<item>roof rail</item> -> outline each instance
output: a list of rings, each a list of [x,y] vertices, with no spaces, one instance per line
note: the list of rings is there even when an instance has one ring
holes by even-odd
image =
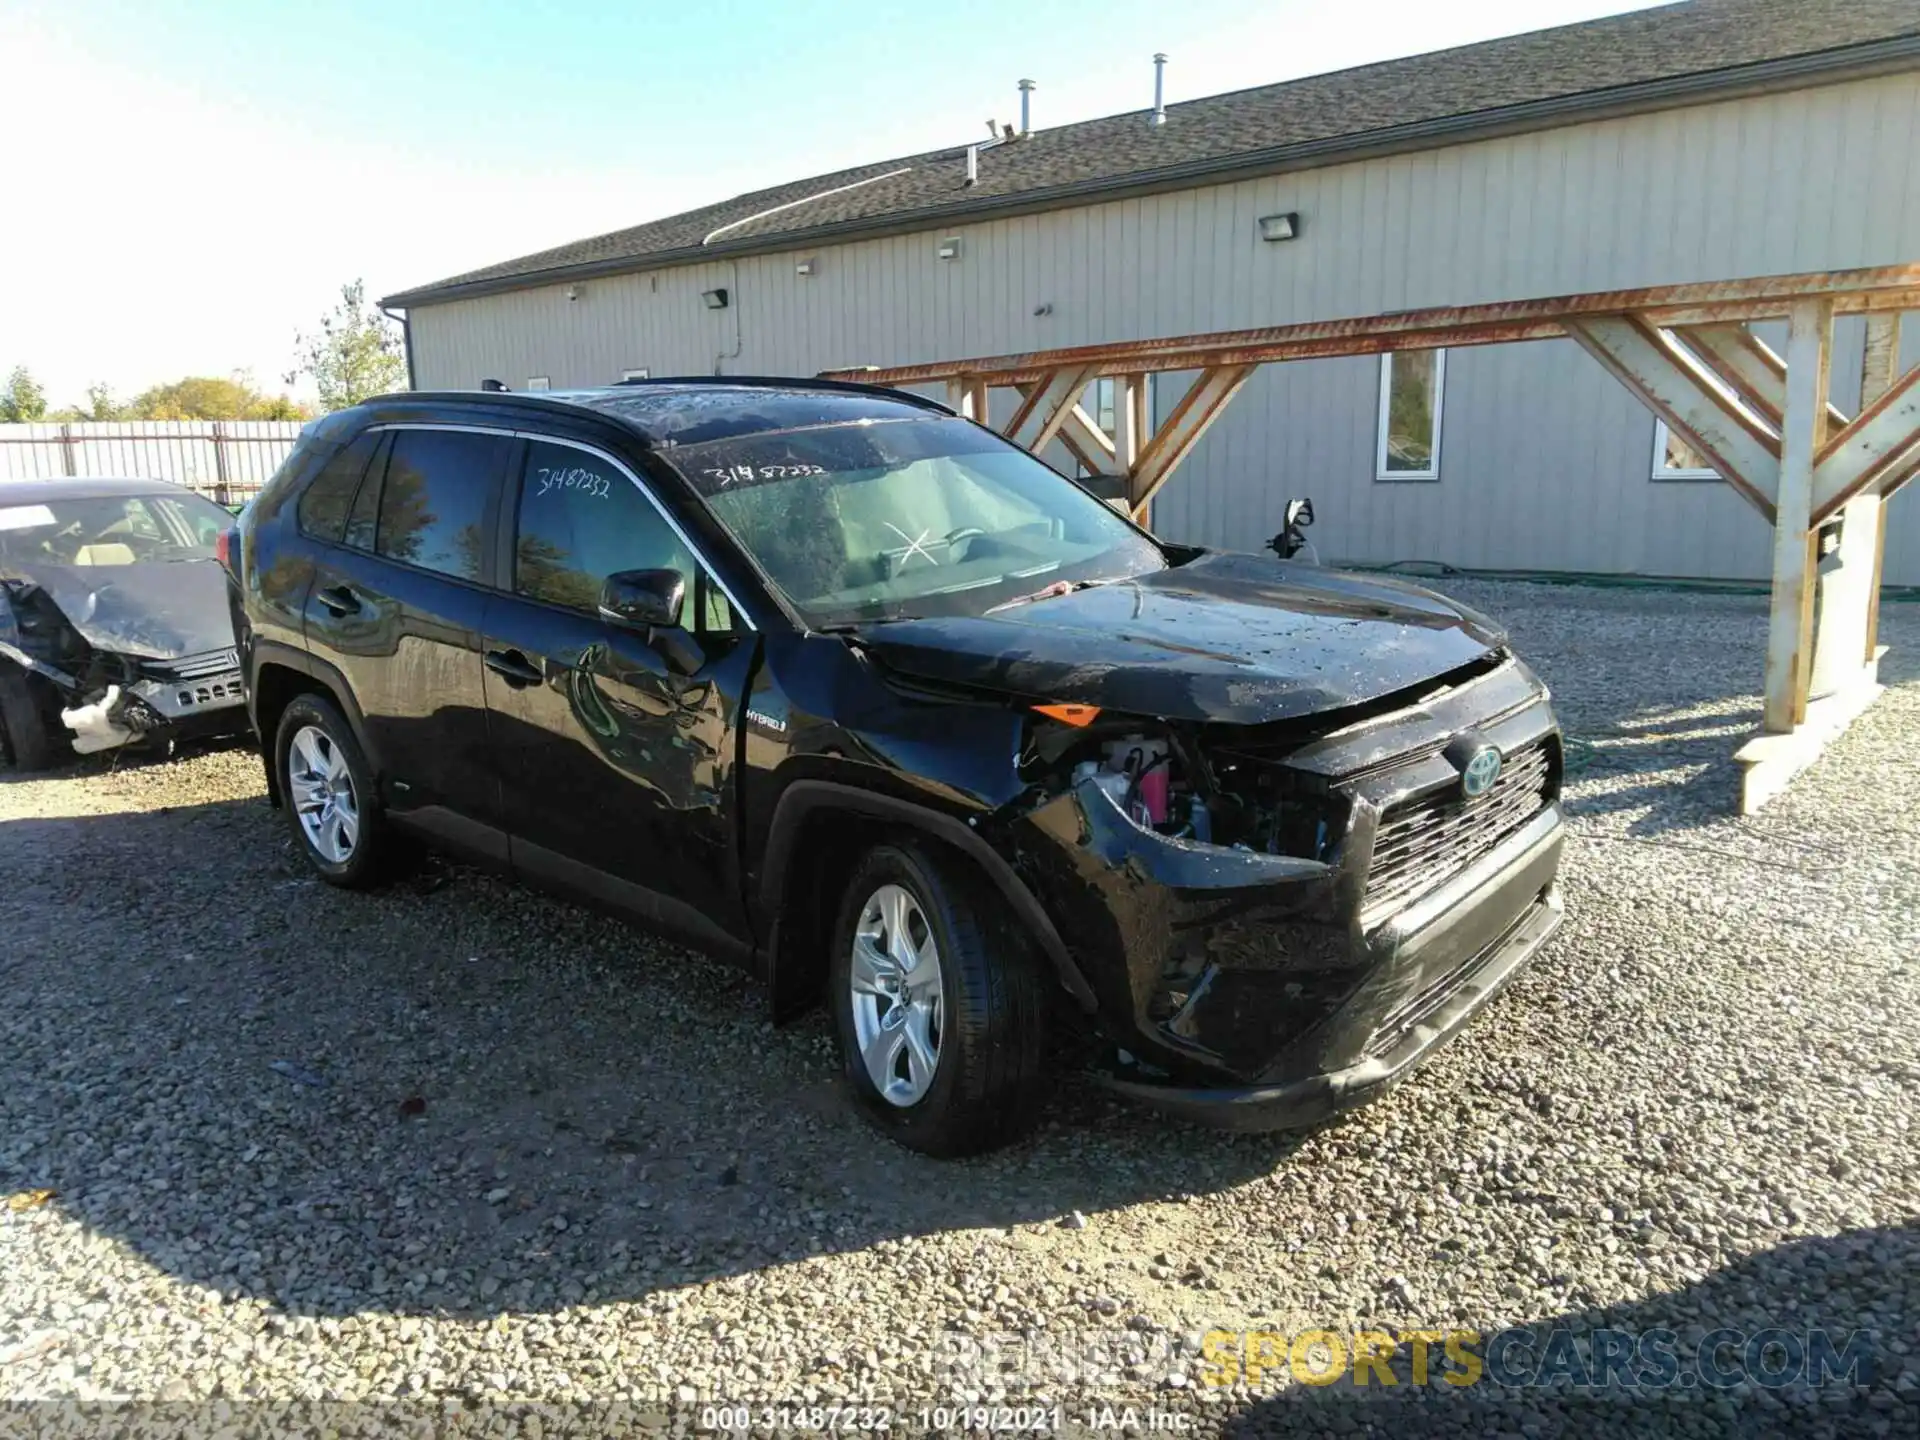
[[[699,386],[782,387],[869,394],[902,401],[943,414],[954,414],[944,403],[919,394],[887,386],[818,376],[775,376],[730,374],[726,375],[704,375],[641,377],[616,382],[604,388],[641,388],[664,385]]]

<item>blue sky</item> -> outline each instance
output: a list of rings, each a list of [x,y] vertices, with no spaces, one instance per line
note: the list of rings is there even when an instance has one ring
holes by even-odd
[[[1017,115],[1016,79],[1033,77],[1036,127],[1143,107],[1151,101],[1151,53],[1168,51],[1170,101],[1631,9],[1631,0],[1458,0],[1445,4],[1256,0],[967,0],[955,5],[864,0],[631,0],[618,4],[323,0],[282,6],[246,1],[0,0],[0,132],[10,136],[24,225],[0,224],[0,371],[27,363],[62,404],[95,379],[126,392],[182,374],[245,371],[276,389],[292,360],[294,330],[315,323],[343,281],[362,275],[375,294],[806,175],[976,137],[985,118]]]

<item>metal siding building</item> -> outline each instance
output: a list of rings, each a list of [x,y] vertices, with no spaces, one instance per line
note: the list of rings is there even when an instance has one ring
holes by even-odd
[[[836,243],[795,238],[788,248],[440,299],[427,290],[406,298],[418,385],[465,389],[493,376],[516,388],[543,377],[554,389],[608,383],[625,374],[804,373],[857,364],[885,365],[1603,289],[1898,263],[1920,258],[1920,73],[1905,71],[1587,121],[1235,181]],[[1376,480],[1381,362],[1372,358],[1269,364],[1254,377],[1154,504],[1154,529],[1172,538],[1253,549],[1275,530],[1287,495],[1313,496],[1322,554],[1352,561],[1434,560],[1462,566],[1764,580],[1770,568],[1770,528],[1727,485],[1653,478],[1654,418],[1570,341],[1456,351],[1445,367],[1438,481]],[[1920,585],[1920,507],[1906,500],[1887,509],[1886,582]],[[1849,413],[1858,405],[1862,321],[1838,323],[1833,399]],[[1275,245],[1259,238],[1258,217],[1291,210],[1302,218],[1299,238]],[[1908,325],[1902,368],[1920,361],[1920,326]],[[702,292],[726,289],[727,308],[707,309]]]

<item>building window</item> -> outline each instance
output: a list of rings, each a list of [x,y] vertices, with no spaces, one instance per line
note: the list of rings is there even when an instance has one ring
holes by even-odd
[[[1684,439],[1672,433],[1664,421],[1655,418],[1651,478],[1656,481],[1712,481],[1722,478],[1706,462],[1705,457]]]
[[[528,378],[526,388],[530,391],[548,391],[550,387],[550,378],[545,376],[537,376]]]
[[[1376,479],[1390,481],[1439,479],[1445,360],[1444,349],[1383,354],[1381,358],[1376,468]]]

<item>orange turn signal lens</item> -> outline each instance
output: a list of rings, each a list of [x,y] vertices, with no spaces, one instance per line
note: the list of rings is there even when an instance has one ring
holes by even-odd
[[[1101,712],[1099,707],[1075,704],[1051,704],[1032,707],[1034,711],[1075,727],[1084,727],[1096,720]]]

